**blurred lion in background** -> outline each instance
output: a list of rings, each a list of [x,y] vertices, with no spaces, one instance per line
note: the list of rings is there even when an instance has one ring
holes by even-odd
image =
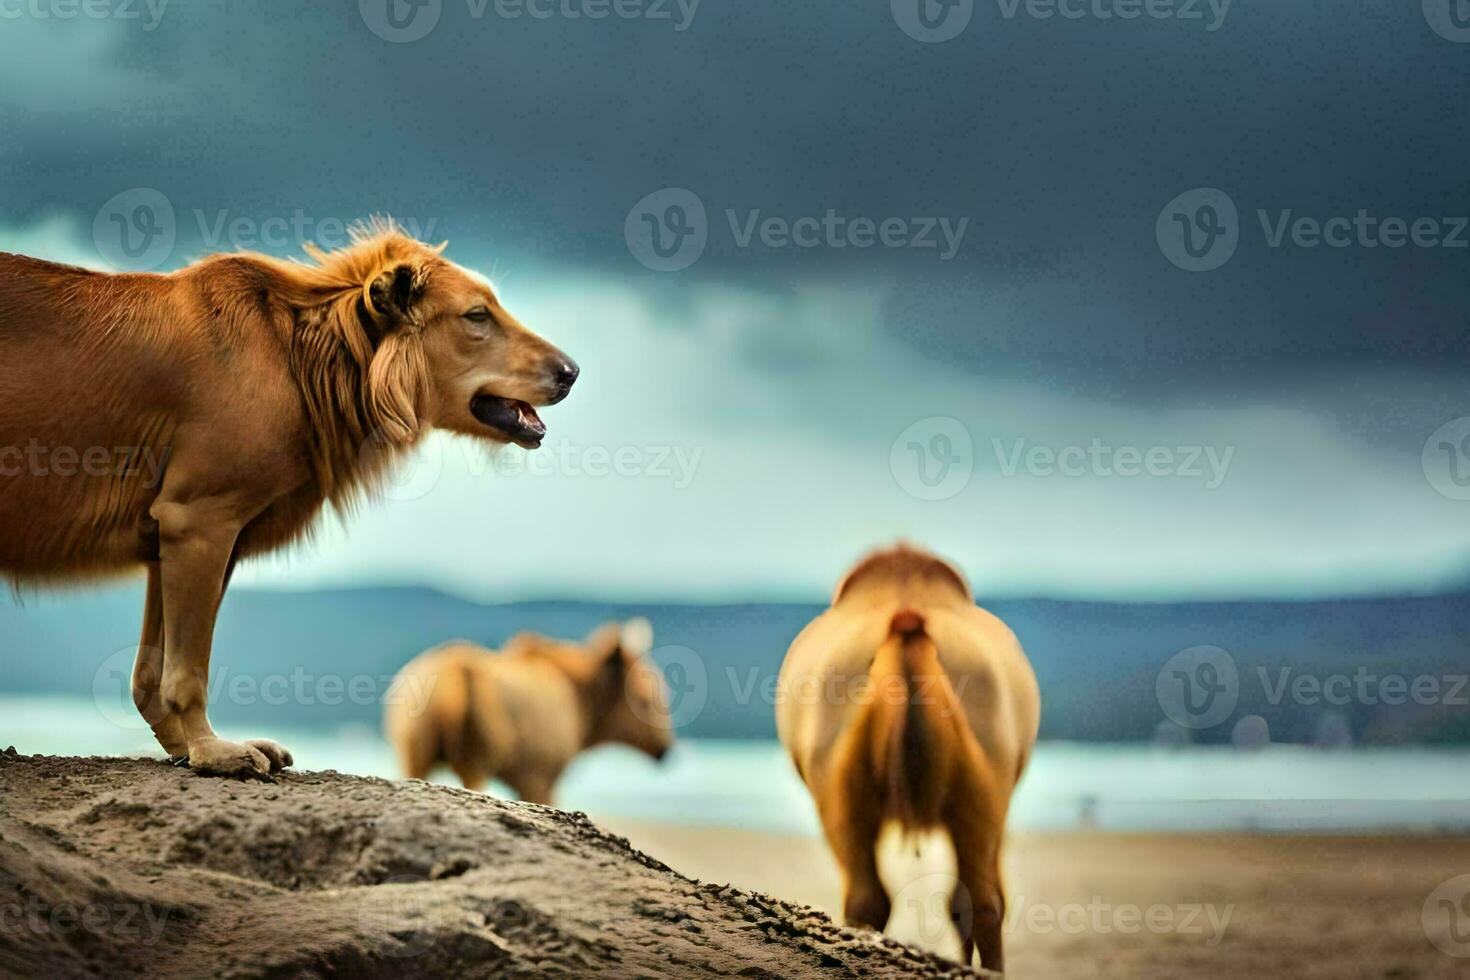
[[[599,744],[622,743],[661,761],[674,742],[663,675],[645,656],[652,645],[652,629],[644,619],[603,625],[579,645],[524,632],[512,638],[498,654],[465,641],[452,642],[421,654],[402,669],[389,691],[384,726],[407,778],[424,779],[439,765],[447,765],[467,788],[478,791],[492,778],[506,783],[522,800],[550,805],[557,780],[576,755]]]
[[[804,629],[790,647],[778,682],[777,731],[816,803],[826,836],[844,875],[844,913],[848,923],[884,931],[894,906],[879,872],[879,839],[890,829],[907,838],[937,832],[949,838],[957,866],[949,902],[966,965],[978,949],[982,967],[1003,973],[1002,927],[1006,906],[1000,875],[1000,851],[1010,800],[1036,739],[1040,714],[1039,690],[1032,669],[1014,634],[996,617],[976,606],[969,585],[953,566],[926,552],[903,545],[865,557],[841,581],[831,606]]]
[[[306,535],[328,501],[343,510],[376,485],[390,463],[433,427],[533,449],[546,432],[533,406],[560,402],[578,375],[574,363],[507,313],[486,281],[382,220],[356,230],[349,247],[329,253],[309,248],[311,265],[247,253],[213,256],[169,274],[108,274],[0,252],[0,574],[18,587],[84,580],[147,569],[142,637],[132,679],[134,701],[168,754],[208,773],[263,777],[293,762],[288,751],[271,741],[232,742],[216,737],[207,717],[207,685],[216,615],[237,561],[280,549]]]

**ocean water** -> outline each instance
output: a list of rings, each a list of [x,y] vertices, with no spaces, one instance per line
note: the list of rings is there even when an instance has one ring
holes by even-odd
[[[1362,749],[1331,751],[1283,745],[1248,751],[1216,747],[1170,747],[1124,744],[1041,743],[1012,805],[1012,826],[1023,829],[1093,829],[1131,831],[1250,830],[1268,832],[1456,832],[1470,830],[1470,749]],[[624,747],[601,747],[578,758],[559,786],[559,805],[591,814],[809,835],[821,833],[811,801],[780,746],[775,742],[683,740],[661,765]],[[159,751],[141,720],[99,710],[91,699],[0,696],[0,748],[11,745],[26,754],[158,756]],[[333,730],[221,731],[227,737],[269,736],[289,746],[301,768],[396,778],[393,754],[376,729],[355,727]]]

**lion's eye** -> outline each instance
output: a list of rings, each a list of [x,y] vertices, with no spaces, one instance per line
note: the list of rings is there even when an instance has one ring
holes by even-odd
[[[481,306],[472,309],[463,314],[465,319],[476,323],[486,323],[492,320],[492,315],[490,311],[487,307]]]

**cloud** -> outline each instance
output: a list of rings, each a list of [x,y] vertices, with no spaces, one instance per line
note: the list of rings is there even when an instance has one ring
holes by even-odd
[[[498,471],[481,453],[436,439],[398,499],[368,510],[287,567],[265,565],[245,580],[284,587],[408,579],[487,599],[574,594],[651,597],[814,596],[824,594],[844,566],[865,549],[900,536],[922,541],[960,560],[984,594],[1172,595],[1305,594],[1432,589],[1460,579],[1470,550],[1470,524],[1425,481],[1418,453],[1432,426],[1391,447],[1372,446],[1308,407],[1263,404],[1234,410],[1148,410],[1072,396],[1018,381],[982,381],[962,368],[930,362],[880,336],[881,294],[828,306],[815,294],[749,297],[723,290],[696,291],[678,311],[662,309],[622,283],[581,279],[527,284],[509,293],[511,308],[582,360],[584,377],[570,401],[546,413],[552,436],[537,455],[506,449]],[[973,476],[949,500],[925,501],[908,494],[892,462],[894,441],[906,426],[936,414],[960,420],[973,438]],[[800,357],[801,370],[753,369],[745,354],[762,332],[785,330],[833,357]],[[1171,468],[1162,475],[1119,475],[1129,450],[1165,452]],[[587,451],[629,452],[631,475],[586,473]],[[1026,462],[1037,447],[1057,453],[1076,446],[1072,466]],[[680,485],[675,451],[696,462],[687,485]],[[540,457],[544,473],[508,472]],[[667,450],[666,473],[653,473],[654,455]]]

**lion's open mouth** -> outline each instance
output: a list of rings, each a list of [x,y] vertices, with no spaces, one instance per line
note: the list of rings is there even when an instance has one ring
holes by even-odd
[[[475,418],[483,424],[504,434],[523,448],[533,449],[539,447],[546,433],[546,427],[534,408],[526,402],[492,395],[479,395],[472,400],[470,408]]]

